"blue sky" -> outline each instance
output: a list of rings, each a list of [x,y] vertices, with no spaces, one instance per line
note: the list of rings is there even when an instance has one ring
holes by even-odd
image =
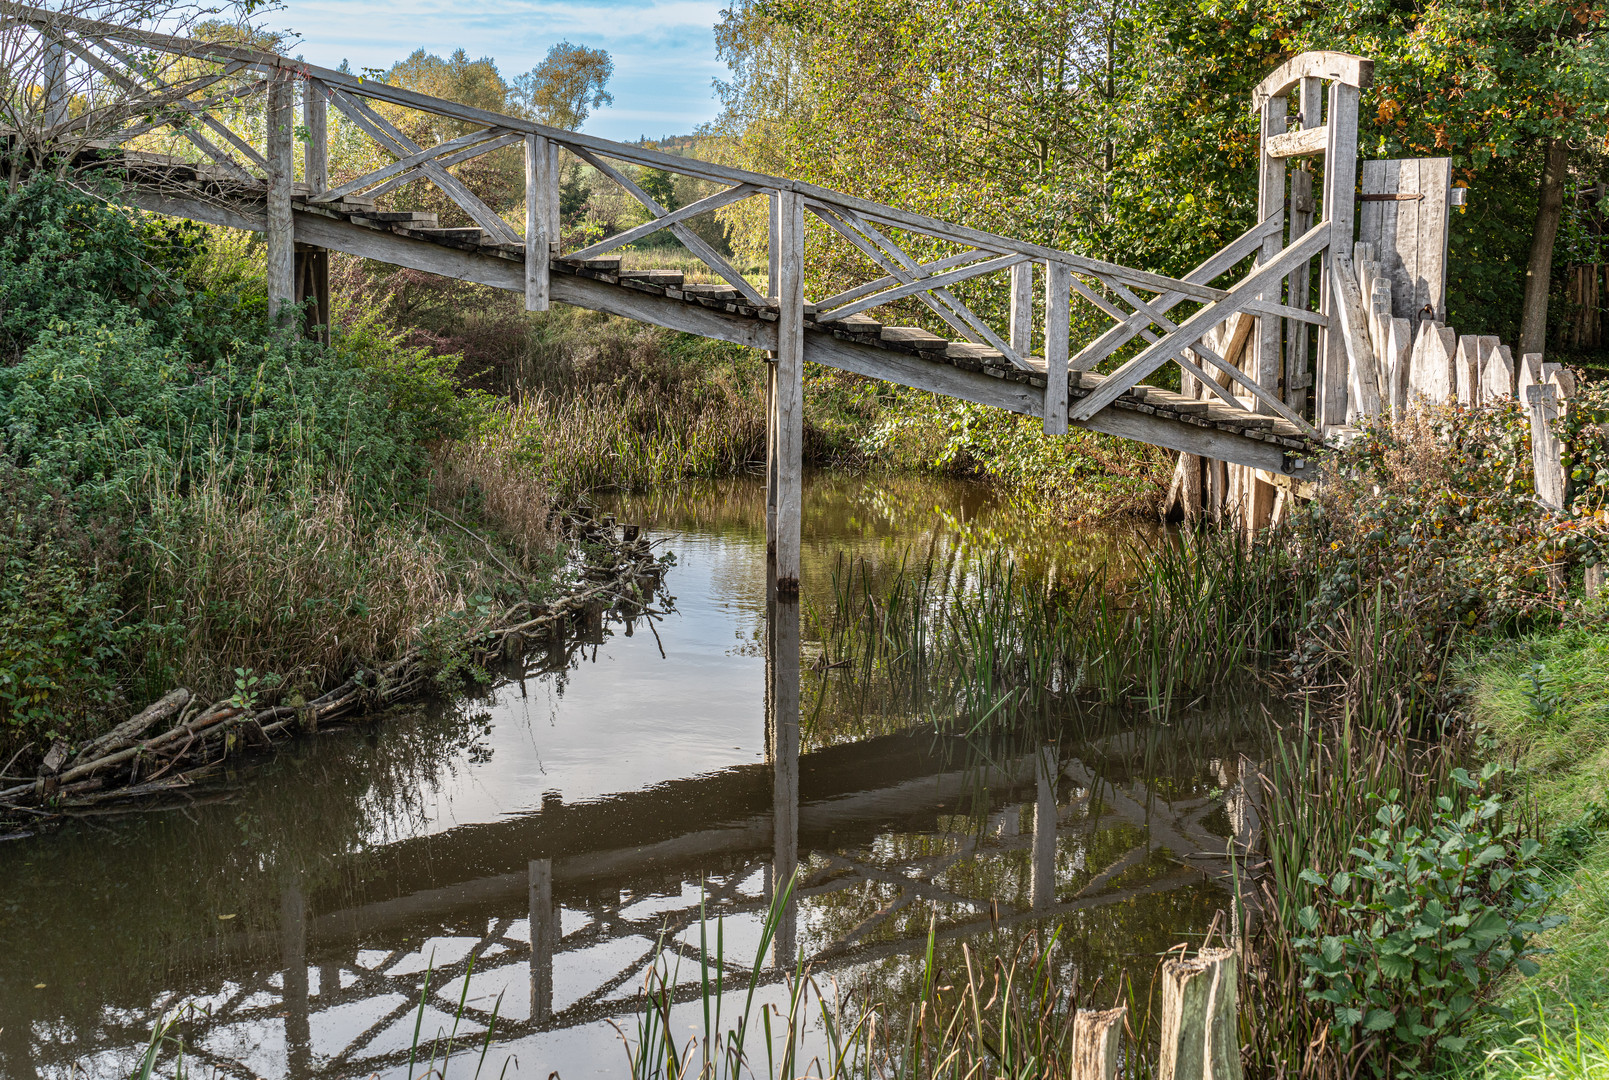
[[[490,56],[509,80],[537,64],[553,44],[565,40],[608,51],[616,64],[610,88],[616,103],[595,113],[583,127],[588,133],[621,140],[688,133],[698,124],[712,119],[719,109],[710,84],[726,70],[715,58],[713,28],[723,5],[722,0],[582,0],[566,3],[549,0],[482,0],[472,8],[439,0],[291,0],[264,21],[268,28],[292,30],[302,43],[288,50],[317,65],[335,67],[345,58],[355,71],[367,67],[386,67],[421,47],[444,56],[460,46],[473,58]]]

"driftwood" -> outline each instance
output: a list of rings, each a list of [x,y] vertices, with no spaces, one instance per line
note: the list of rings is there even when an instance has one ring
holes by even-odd
[[[427,686],[435,668],[423,649],[417,648],[378,669],[360,669],[351,678],[309,702],[255,708],[232,697],[201,708],[186,688],[176,689],[109,732],[84,746],[64,771],[65,754],[59,754],[35,781],[0,790],[0,808],[48,805],[65,808],[172,792],[208,776],[236,747],[271,745],[275,738],[317,729],[322,723],[393,705],[419,694]],[[608,550],[613,565],[588,569],[602,572],[605,579],[545,606],[520,601],[470,643],[475,664],[522,655],[530,644],[550,638],[581,613],[633,598],[623,594],[646,579],[657,578],[659,565],[633,525],[621,529],[630,539],[620,540],[611,519],[606,526],[591,522],[577,523],[577,533]],[[154,736],[140,739],[146,731],[177,716],[176,725]]]

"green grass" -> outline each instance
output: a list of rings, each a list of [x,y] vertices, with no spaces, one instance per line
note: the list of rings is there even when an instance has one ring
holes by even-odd
[[[1561,873],[1571,877],[1573,885],[1560,904],[1569,921],[1549,934],[1544,943],[1553,949],[1537,977],[1512,984],[1503,1001],[1514,1019],[1492,1018],[1481,1033],[1483,1055],[1469,1059],[1455,1075],[1483,1080],[1530,1080],[1543,1077],[1609,1077],[1609,827],[1609,718],[1609,631],[1593,626],[1570,626],[1501,645],[1471,663],[1465,673],[1471,692],[1471,712],[1502,757],[1516,761],[1544,818]]]

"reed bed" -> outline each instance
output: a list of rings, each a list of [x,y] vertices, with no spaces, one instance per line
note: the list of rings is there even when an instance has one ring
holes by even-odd
[[[1161,540],[1141,553],[1135,578],[1118,583],[1096,569],[1057,582],[1025,577],[1000,555],[972,561],[929,553],[923,560],[882,573],[864,560],[841,559],[833,573],[831,604],[810,612],[829,676],[820,693],[834,700],[833,715],[912,714],[949,717],[943,725],[975,732],[1046,720],[1071,704],[1139,705],[1162,717],[1207,693],[1226,688],[1289,647],[1291,612],[1300,606],[1281,546],[1246,546],[1225,534],[1189,533]]]

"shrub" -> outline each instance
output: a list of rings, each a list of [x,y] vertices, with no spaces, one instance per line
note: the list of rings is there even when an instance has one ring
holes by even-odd
[[[1449,796],[1439,797],[1427,828],[1412,824],[1393,791],[1374,815],[1378,827],[1350,851],[1353,863],[1327,878],[1308,868],[1301,878],[1315,889],[1316,901],[1296,913],[1303,933],[1293,942],[1306,973],[1302,984],[1309,998],[1333,1009],[1333,1033],[1345,1052],[1372,1040],[1381,1052],[1368,1057],[1377,1076],[1413,1074],[1430,1068],[1437,1051],[1461,1051],[1468,1041],[1458,1032],[1511,967],[1527,975],[1537,971],[1531,937],[1561,922],[1543,912],[1555,896],[1536,839],[1521,838],[1502,800],[1488,789],[1501,770],[1489,764],[1477,780],[1460,768],[1452,776],[1464,794],[1461,810]]]

